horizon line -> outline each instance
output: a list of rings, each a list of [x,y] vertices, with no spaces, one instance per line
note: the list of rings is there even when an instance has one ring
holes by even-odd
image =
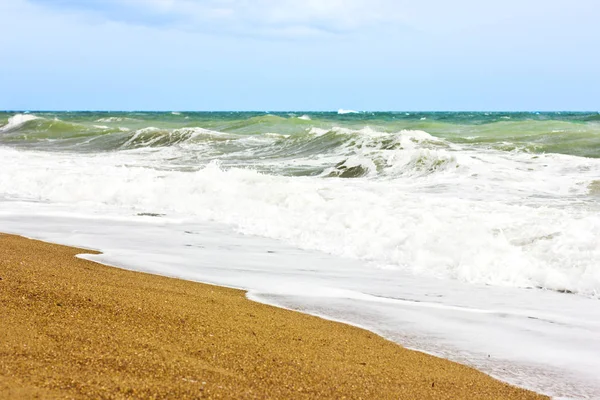
[[[136,112],[151,113],[249,113],[262,113],[266,114],[275,113],[333,113],[345,115],[351,114],[374,113],[600,113],[598,110],[570,110],[566,109],[560,110],[355,110],[349,109],[327,110],[253,110],[250,109],[246,110],[180,110],[176,109],[166,110],[150,110],[136,109],[130,110],[108,109],[81,109],[77,110],[57,109],[5,109],[0,111],[2,113],[48,113],[52,112],[75,113],[95,112],[118,113],[132,113]],[[346,111],[341,114],[340,111]]]

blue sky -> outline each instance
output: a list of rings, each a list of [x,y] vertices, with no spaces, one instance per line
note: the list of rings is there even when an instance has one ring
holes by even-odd
[[[451,2],[438,0],[304,0],[0,0],[0,109],[115,110],[335,110],[339,108],[373,110],[600,110],[600,3],[596,0],[511,0],[495,1],[455,0]]]

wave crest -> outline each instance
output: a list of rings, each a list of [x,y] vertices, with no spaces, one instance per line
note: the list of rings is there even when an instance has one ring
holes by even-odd
[[[22,126],[29,122],[40,118],[34,115],[30,114],[16,114],[8,119],[8,123],[0,128],[0,132],[10,132],[18,129]]]

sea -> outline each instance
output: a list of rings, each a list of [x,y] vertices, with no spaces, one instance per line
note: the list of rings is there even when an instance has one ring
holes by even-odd
[[[559,398],[600,398],[600,112],[363,112],[341,110],[333,112],[0,112],[0,231],[104,252],[80,257],[123,268],[245,289],[251,299],[366,328],[404,346],[464,363],[502,380]]]

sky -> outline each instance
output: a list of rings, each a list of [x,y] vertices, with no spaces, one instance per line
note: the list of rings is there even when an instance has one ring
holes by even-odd
[[[0,0],[0,110],[159,110],[170,111],[247,110],[336,110],[340,108],[357,110],[440,111],[483,110],[519,111],[569,110],[600,111],[600,1],[596,0],[419,0],[49,0]]]

